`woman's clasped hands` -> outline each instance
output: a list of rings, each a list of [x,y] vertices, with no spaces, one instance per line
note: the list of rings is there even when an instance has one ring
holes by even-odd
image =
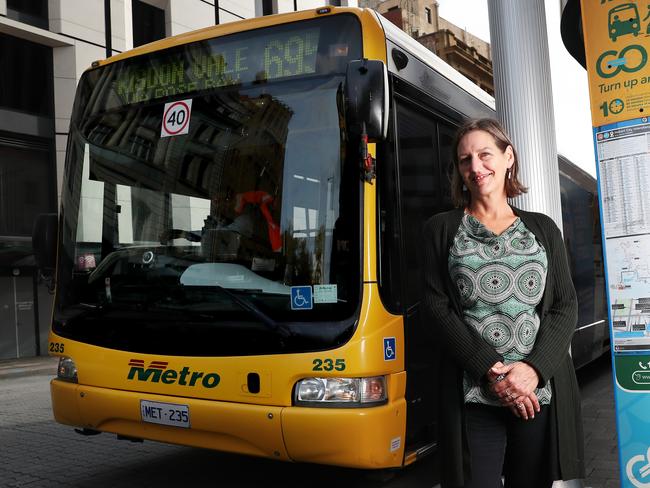
[[[507,364],[500,362],[495,363],[490,369],[487,374],[491,390],[496,397],[498,397],[502,404],[510,409],[516,416],[525,420],[535,418],[535,413],[540,411],[540,405],[535,392],[539,382],[539,377],[535,369],[528,364],[520,361]]]

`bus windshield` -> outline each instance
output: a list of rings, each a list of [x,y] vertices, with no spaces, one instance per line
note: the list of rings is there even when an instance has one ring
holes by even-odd
[[[292,352],[332,347],[351,335],[360,294],[360,183],[354,149],[345,139],[342,88],[347,60],[361,58],[360,28],[354,16],[344,15],[295,24],[257,30],[185,45],[109,64],[86,73],[81,79],[71,123],[62,206],[56,306],[53,330],[64,337],[105,347],[151,354],[210,356]]]

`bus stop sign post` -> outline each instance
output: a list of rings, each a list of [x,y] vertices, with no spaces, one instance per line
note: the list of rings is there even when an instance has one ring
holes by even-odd
[[[598,180],[609,316],[621,483],[622,488],[650,488],[650,424],[647,419],[650,409],[650,252],[650,199],[648,192],[650,184],[650,71],[647,67],[650,48],[650,0],[629,1],[623,0],[581,0],[582,19]]]

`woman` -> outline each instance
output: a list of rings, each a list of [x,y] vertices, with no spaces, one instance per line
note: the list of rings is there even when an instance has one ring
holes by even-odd
[[[584,478],[583,442],[578,389],[569,349],[577,318],[577,304],[560,231],[549,217],[511,207],[506,200],[527,191],[518,179],[518,161],[514,146],[497,121],[490,119],[472,120],[459,129],[454,146],[455,163],[452,178],[452,195],[458,208],[431,217],[425,227],[425,301],[442,355],[439,418],[443,487],[487,488],[500,487],[503,473],[506,488],[550,487],[554,479]]]

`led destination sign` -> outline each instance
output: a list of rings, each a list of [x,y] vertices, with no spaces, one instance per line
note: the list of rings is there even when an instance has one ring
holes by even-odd
[[[312,74],[316,72],[317,56],[319,49],[320,27],[276,33],[271,35],[239,36],[227,43],[218,39],[190,44],[180,50],[166,51],[121,65],[113,81],[113,89],[123,104],[128,104],[208,89],[249,82]],[[343,54],[348,50],[339,48]]]
[[[73,114],[73,122],[83,124],[84,119],[109,111],[119,110],[132,104],[154,100],[168,102],[173,100],[194,98],[198,93],[209,94],[210,90],[235,85],[290,80],[305,76],[345,75],[349,59],[363,58],[361,25],[357,17],[347,12],[313,19],[299,23],[295,22],[239,32],[220,37],[175,46],[113,62],[85,72],[79,83],[77,100]]]

